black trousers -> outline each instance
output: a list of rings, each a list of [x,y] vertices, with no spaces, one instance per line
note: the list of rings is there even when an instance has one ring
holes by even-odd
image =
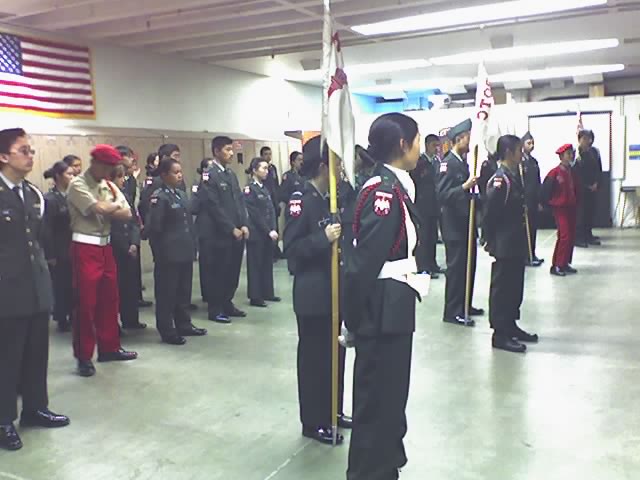
[[[138,267],[138,261],[139,255],[134,258],[127,253],[114,249],[114,255],[117,266],[119,295],[120,305],[119,304],[120,320],[124,327],[133,326],[139,324],[139,319],[138,302],[140,298]]]
[[[525,265],[523,259],[517,258],[499,258],[492,263],[489,308],[489,322],[496,335],[507,336],[514,336],[517,330],[516,321],[520,316],[520,307],[523,301],[524,287]]]
[[[55,266],[50,266],[50,270],[52,281],[54,298],[53,321],[65,323],[70,321],[73,308],[72,268],[70,260],[58,260]]]
[[[597,204],[597,192],[592,192],[586,189],[582,191],[582,197],[579,203],[578,212],[576,234],[576,241],[581,242],[587,242],[593,238],[593,234],[592,232]]]
[[[353,394],[354,409],[353,424],[349,452],[348,480],[389,480],[397,478],[397,469],[405,465],[407,461],[403,441],[407,428],[406,408],[409,392],[413,334],[389,335],[371,337],[357,336]]]
[[[135,279],[136,281],[135,286],[135,290],[139,301],[143,301],[143,292],[142,287],[143,289],[142,278],[142,271],[141,252],[139,247],[138,254],[136,258],[136,262],[135,269],[136,267]]]
[[[44,409],[48,406],[47,377],[49,341],[48,319],[50,315],[46,312],[29,316],[5,318],[0,318],[0,425],[5,425],[14,421],[18,417],[17,406],[17,396],[22,395],[23,410],[28,411]]]
[[[155,263],[154,270],[156,309],[156,323],[158,331],[163,338],[173,336],[182,329],[190,328],[191,322],[189,307],[191,302],[192,286],[193,262],[186,262],[177,262]]]
[[[425,216],[422,228],[421,243],[416,252],[416,259],[419,272],[420,271],[426,271],[433,272],[439,270],[436,258],[436,249],[438,237],[438,217],[431,217]]]
[[[301,423],[305,426],[312,428],[331,426],[332,384],[331,378],[332,364],[332,355],[331,351],[332,339],[332,324],[330,316],[297,316],[298,334],[299,338],[297,354],[297,365],[298,391]],[[344,374],[345,349],[339,346],[338,399],[338,414],[343,414]]]
[[[274,298],[273,261],[273,254],[274,242],[268,237],[267,239],[256,239],[247,243],[247,267],[248,297],[250,300],[261,301]]]
[[[200,243],[198,255],[199,273],[199,281],[200,285],[201,297],[204,302],[208,302],[208,297],[209,287],[208,283],[210,279],[211,273],[208,269],[210,264],[213,263],[207,258],[211,253],[210,249],[207,249],[203,243]]]
[[[230,246],[221,248],[214,248],[206,258],[207,262],[206,269],[209,276],[208,283],[208,288],[209,316],[214,316],[231,308],[233,299],[238,288],[244,250],[245,245],[245,241],[235,241]]]
[[[466,277],[468,246],[466,241],[449,241],[445,240],[445,244],[447,267],[446,278],[444,318],[452,319],[457,316],[464,317],[465,307]],[[475,279],[477,251],[477,243],[474,238],[472,245],[471,258],[471,289],[470,302],[472,304]]]
[[[534,205],[530,205],[527,207],[528,219],[530,233],[531,249],[533,258],[536,258],[536,249],[537,235],[539,214],[538,209],[538,204]]]

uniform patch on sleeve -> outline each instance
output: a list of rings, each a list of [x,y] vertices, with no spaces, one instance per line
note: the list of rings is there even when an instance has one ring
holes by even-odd
[[[157,196],[152,196],[154,197],[151,197],[150,202],[153,206],[154,205],[158,203],[158,198]]]
[[[245,195],[250,195],[251,191],[251,190],[250,186],[246,185],[248,186],[245,186],[244,191]]]
[[[285,173],[282,178],[283,183],[285,181],[286,181],[288,176],[287,173]]]
[[[209,172],[203,172],[202,174],[202,178],[203,182],[207,182],[209,179]]]
[[[151,185],[153,183],[153,179],[149,177],[145,181],[145,185]]]
[[[439,172],[442,173],[446,173],[448,168],[448,163],[444,162],[443,161],[440,165]]]
[[[289,213],[291,217],[298,217],[302,214],[303,206],[303,201],[300,199],[291,199],[289,202]]]
[[[495,177],[493,181],[493,185],[495,188],[499,188],[502,186],[503,182],[502,178],[500,177]]]
[[[379,216],[386,216],[390,214],[391,208],[391,202],[393,195],[389,193],[383,192],[375,192],[375,199],[373,205],[374,213]]]
[[[198,185],[193,185],[192,188],[192,193],[197,193],[198,191]]]

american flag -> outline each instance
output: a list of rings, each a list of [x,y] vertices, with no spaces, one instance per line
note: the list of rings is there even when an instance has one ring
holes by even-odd
[[[95,117],[95,110],[89,48],[62,44],[14,35],[0,33],[0,108],[7,108],[60,117]]]

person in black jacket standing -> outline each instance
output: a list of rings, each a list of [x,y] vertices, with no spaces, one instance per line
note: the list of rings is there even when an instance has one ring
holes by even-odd
[[[602,161],[599,151],[593,145],[595,136],[592,130],[582,130],[578,135],[579,148],[578,153],[577,166],[582,180],[581,191],[581,204],[579,207],[576,238],[576,246],[582,247],[602,245],[600,239],[593,235],[592,231],[597,205],[598,190],[602,181]]]
[[[22,411],[20,423],[22,427],[43,427],[47,428],[64,427],[70,423],[68,417],[51,412],[48,408],[47,377],[49,341],[48,334],[49,313],[53,305],[53,298],[51,280],[42,245],[44,233],[43,218],[45,203],[42,193],[24,178],[33,170],[33,151],[24,130],[17,128],[0,131],[0,381],[0,448],[17,451],[23,445],[13,423],[17,417],[17,398],[22,395]]]
[[[281,209],[278,198],[280,187],[280,182],[277,167],[272,162],[272,151],[270,147],[265,146],[260,149],[260,157],[269,164],[269,168],[267,177],[264,182],[265,187],[270,193],[276,214],[276,225],[278,226],[278,221],[280,217]],[[275,242],[273,246],[273,257],[274,261],[284,257],[277,242]],[[277,227],[276,231],[280,231]]]
[[[51,274],[53,286],[54,300],[53,319],[57,324],[58,331],[63,332],[71,331],[71,317],[73,309],[72,270],[70,255],[71,235],[70,218],[66,198],[66,192],[70,182],[74,175],[74,169],[63,161],[59,161],[44,173],[44,178],[54,180],[54,187],[44,195],[45,201],[45,214],[44,219],[46,235],[44,245],[45,254]]]
[[[179,187],[183,180],[181,164],[176,160],[169,157],[160,161],[158,173],[163,185],[153,193],[150,199],[149,215],[144,227],[145,234],[149,239],[154,259],[154,272],[157,328],[163,342],[173,345],[184,345],[186,341],[185,336],[201,336],[207,333],[205,329],[196,328],[191,322],[189,307],[191,299],[193,264],[196,249],[191,210],[186,195]]]
[[[478,178],[470,174],[469,166],[464,157],[469,153],[470,133],[472,125],[471,120],[467,120],[450,129],[447,134],[453,145],[451,149],[441,163],[438,177],[437,192],[442,211],[442,233],[446,251],[447,265],[445,293],[445,305],[443,321],[457,325],[475,326],[474,320],[465,318],[466,275],[468,256],[468,238],[472,189],[478,184]],[[477,245],[477,232],[474,224],[471,257],[471,294],[468,301],[472,302],[476,267]],[[469,315],[482,315],[484,311],[469,305]]]
[[[330,215],[327,194],[329,182],[328,152],[326,146],[322,155],[319,136],[309,140],[303,148],[305,161],[301,173],[308,180],[301,192],[294,192],[289,201],[289,214],[284,233],[284,251],[294,275],[293,296],[293,305],[298,327],[298,339],[297,364],[299,404],[303,435],[323,443],[332,444],[333,437],[331,413],[332,385],[331,375],[332,367],[331,264],[332,244],[340,240],[341,226]],[[344,374],[344,348],[339,348],[338,396],[338,425],[344,428],[351,427],[351,419],[342,414],[342,405]],[[337,434],[337,443],[343,443],[343,435]]]
[[[283,174],[281,184],[278,193],[278,201],[280,205],[288,205],[288,202],[291,196],[295,191],[299,191],[305,182],[299,173],[303,163],[303,154],[298,151],[293,151],[290,156],[290,161],[291,169]],[[288,214],[288,209],[285,209],[285,218]]]
[[[212,141],[213,164],[204,177],[198,191],[199,215],[208,215],[210,228],[208,232],[199,232],[202,240],[202,250],[207,249],[206,259],[207,263],[206,272],[210,276],[207,282],[209,290],[207,297],[208,303],[208,319],[220,323],[230,323],[230,317],[245,317],[246,313],[238,309],[233,303],[233,298],[238,287],[245,242],[249,237],[248,219],[244,196],[235,173],[229,167],[234,156],[232,139],[224,136],[217,136]]]
[[[493,177],[488,182],[485,203],[485,229],[486,249],[495,260],[492,264],[489,311],[489,321],[494,333],[492,339],[493,348],[516,353],[524,353],[527,346],[519,342],[537,342],[539,338],[520,329],[516,323],[520,316],[520,309],[524,292],[525,265],[528,257],[528,243],[525,222],[525,189],[519,173],[519,165],[522,159],[522,144],[518,137],[511,135],[504,135],[498,140],[497,153],[501,163]]]
[[[425,242],[418,247],[416,258],[420,271],[425,271],[430,274],[432,279],[437,279],[442,271],[436,261],[436,248],[438,237],[438,221],[440,213],[436,192],[436,178],[437,172],[435,162],[440,141],[436,135],[430,134],[425,138],[425,153],[419,157],[417,166],[410,174],[414,181],[416,188],[416,198],[415,202],[423,221],[423,228],[422,237]]]
[[[538,258],[536,254],[537,233],[540,213],[542,211],[541,198],[541,189],[542,185],[540,169],[538,162],[531,154],[535,147],[535,140],[529,131],[522,138],[523,153],[522,170],[524,175],[525,203],[527,207],[532,261],[527,263],[530,266],[537,267],[544,263],[544,259]]]
[[[252,233],[247,243],[247,269],[248,295],[251,305],[257,307],[267,307],[266,301],[278,302],[282,299],[275,296],[274,291],[272,250],[274,242],[278,241],[275,210],[272,199],[264,184],[268,171],[269,164],[258,156],[252,160],[249,171],[252,175],[252,182],[244,188],[245,202],[247,207],[249,228]]]

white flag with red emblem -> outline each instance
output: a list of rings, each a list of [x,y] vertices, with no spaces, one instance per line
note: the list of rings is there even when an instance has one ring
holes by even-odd
[[[582,117],[582,113],[581,113],[580,109],[578,109],[577,114],[577,130],[576,135],[578,135],[584,128]]]
[[[354,158],[355,154],[355,124],[348,85],[347,76],[344,70],[344,64],[339,35],[335,28],[330,9],[330,0],[324,0],[325,9],[323,39],[323,67],[324,79],[323,104],[322,135],[331,150],[342,159],[346,175],[351,183],[355,186]]]
[[[484,63],[481,62],[478,67],[476,97],[474,115],[472,119],[473,123],[471,138],[471,145],[483,145],[489,153],[495,153],[500,132],[497,119],[492,113],[492,108],[495,103],[489,78]]]

